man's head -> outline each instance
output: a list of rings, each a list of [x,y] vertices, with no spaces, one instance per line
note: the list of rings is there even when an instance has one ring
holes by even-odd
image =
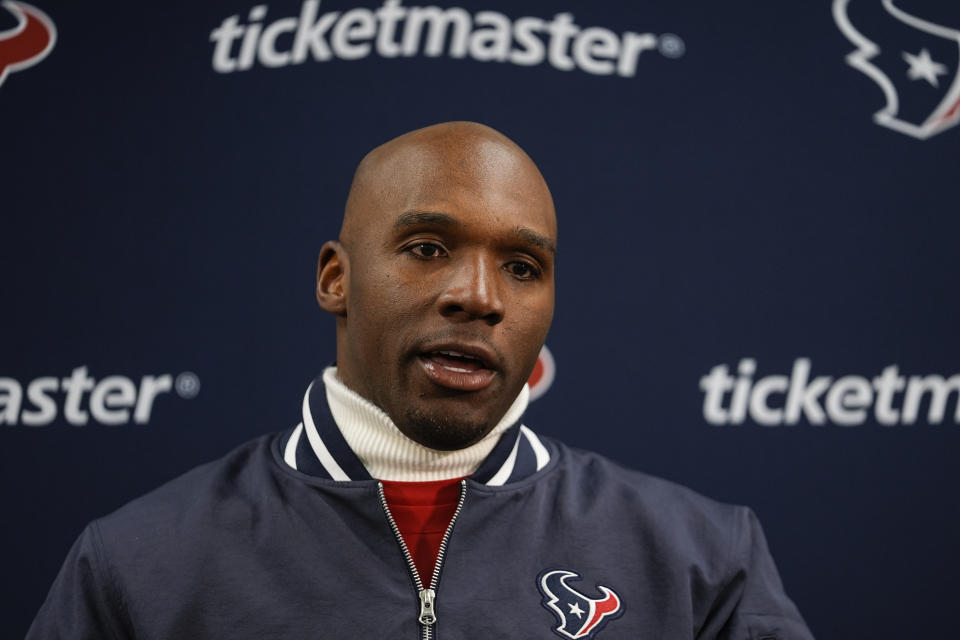
[[[516,144],[491,128],[474,123],[450,122],[412,131],[371,151],[358,166],[349,195],[339,241],[324,244],[318,265],[317,294],[320,307],[337,315],[337,359],[339,376],[344,383],[384,410],[406,436],[430,448],[449,450],[467,447],[490,431],[507,411],[529,377],[553,317],[556,223],[552,197],[536,165]]]

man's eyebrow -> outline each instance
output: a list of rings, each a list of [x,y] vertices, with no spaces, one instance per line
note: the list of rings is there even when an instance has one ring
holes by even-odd
[[[440,212],[415,210],[406,212],[398,216],[393,226],[395,232],[403,231],[408,228],[423,225],[441,226],[450,228],[461,227],[462,223],[452,215]],[[528,228],[519,226],[512,229],[512,234],[523,242],[556,254],[556,245],[553,240]]]
[[[427,211],[410,211],[402,214],[397,218],[393,226],[395,231],[399,231],[414,226],[427,224],[451,227],[458,227],[462,225],[456,218],[446,213]]]
[[[525,242],[534,245],[551,253],[556,255],[556,245],[553,240],[530,229],[522,227],[515,227],[512,232]]]

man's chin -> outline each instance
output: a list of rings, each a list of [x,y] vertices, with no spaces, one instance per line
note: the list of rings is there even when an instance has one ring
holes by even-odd
[[[491,431],[497,422],[480,418],[472,421],[462,415],[409,408],[404,414],[402,420],[395,422],[404,435],[418,443],[429,448],[442,451],[453,451],[463,449],[479,441]]]

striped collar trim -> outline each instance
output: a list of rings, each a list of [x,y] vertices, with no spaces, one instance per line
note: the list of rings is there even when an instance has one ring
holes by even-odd
[[[281,436],[280,447],[284,462],[293,469],[312,476],[338,481],[368,480],[372,479],[360,460],[350,448],[333,419],[327,403],[325,390],[322,380],[317,379],[307,388],[302,404],[302,422]],[[475,481],[490,486],[499,486],[521,480],[542,469],[550,461],[550,453],[535,433],[518,421],[502,435],[491,452],[470,477]]]

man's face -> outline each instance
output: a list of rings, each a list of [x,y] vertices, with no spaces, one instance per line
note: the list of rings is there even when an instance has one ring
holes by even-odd
[[[551,323],[554,303],[554,251],[556,228],[552,202],[541,177],[528,158],[502,143],[486,140],[441,149],[427,144],[400,151],[381,163],[380,174],[364,195],[351,203],[360,219],[343,241],[347,264],[343,276],[345,311],[338,321],[338,372],[345,383],[386,411],[406,436],[429,447],[444,450],[460,449],[478,440],[496,424],[515,399],[532,370]]]

